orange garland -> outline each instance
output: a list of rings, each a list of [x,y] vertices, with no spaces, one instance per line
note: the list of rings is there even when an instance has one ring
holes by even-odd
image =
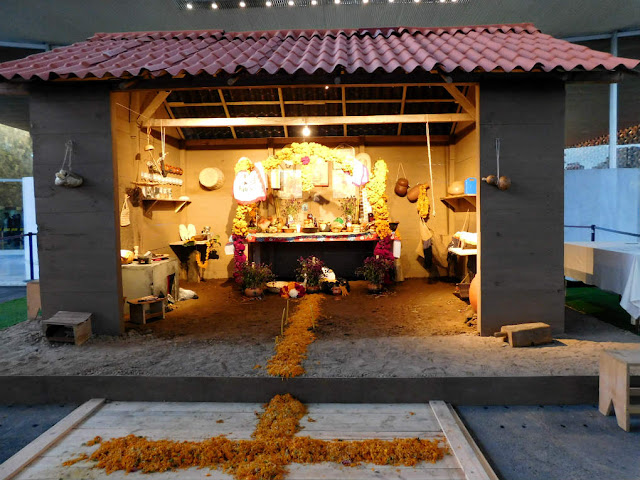
[[[303,297],[297,310],[289,319],[290,325],[285,329],[283,338],[276,339],[276,354],[268,362],[267,370],[270,375],[288,378],[299,376],[305,373],[302,363],[306,357],[307,346],[312,343],[316,338],[313,331],[324,295],[308,295]]]
[[[120,470],[128,473],[138,471],[146,473],[172,471],[181,468],[217,468],[221,466],[224,472],[231,474],[238,480],[282,480],[288,464],[332,462],[353,467],[365,462],[377,465],[414,466],[421,462],[435,463],[449,453],[448,446],[440,439],[428,440],[416,438],[405,438],[388,441],[376,439],[353,441],[326,441],[294,436],[300,429],[300,421],[307,412],[306,407],[290,394],[276,396],[267,404],[251,440],[230,440],[223,436],[214,437],[200,442],[187,441],[151,440],[133,435],[113,439],[101,443],[98,449],[90,456],[90,460],[96,462],[95,467],[104,469],[107,474]],[[85,458],[79,458],[64,463],[68,466]]]

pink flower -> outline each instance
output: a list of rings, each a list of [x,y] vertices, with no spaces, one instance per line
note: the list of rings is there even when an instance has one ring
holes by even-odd
[[[304,165],[308,165],[310,162],[310,157],[308,156],[306,156],[301,158],[301,163]]]

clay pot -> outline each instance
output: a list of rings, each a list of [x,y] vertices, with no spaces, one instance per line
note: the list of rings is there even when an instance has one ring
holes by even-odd
[[[417,184],[409,189],[407,194],[407,198],[409,202],[413,203],[417,202],[419,196],[421,184]]]
[[[263,293],[263,289],[261,288],[246,288],[244,291],[245,296],[250,297],[257,297],[262,295]]]
[[[480,284],[480,275],[476,275],[473,279],[470,284],[469,291],[469,301],[472,308],[477,314],[477,303],[479,294]]]
[[[379,293],[382,289],[382,285],[380,284],[376,284],[369,282],[367,285],[367,289],[370,294],[372,294]]]
[[[340,286],[335,286],[333,287],[332,288],[332,294],[338,296],[342,295],[342,290]]]

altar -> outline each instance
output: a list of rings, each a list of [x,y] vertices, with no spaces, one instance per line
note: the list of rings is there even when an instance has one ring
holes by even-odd
[[[247,239],[249,247],[249,260],[258,263],[266,263],[272,265],[272,270],[278,279],[294,279],[298,258],[312,255],[323,259],[324,263],[339,277],[353,280],[355,270],[363,263],[364,259],[373,255],[374,250],[378,237],[375,233],[367,232],[362,233],[344,232],[333,232],[308,234],[304,233],[266,233],[248,234]]]

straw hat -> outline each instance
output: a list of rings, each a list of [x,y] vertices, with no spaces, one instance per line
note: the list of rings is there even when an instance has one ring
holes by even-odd
[[[213,167],[209,167],[202,170],[199,175],[199,181],[202,186],[207,189],[213,190],[221,188],[224,182],[224,175],[222,171],[218,168]]]

